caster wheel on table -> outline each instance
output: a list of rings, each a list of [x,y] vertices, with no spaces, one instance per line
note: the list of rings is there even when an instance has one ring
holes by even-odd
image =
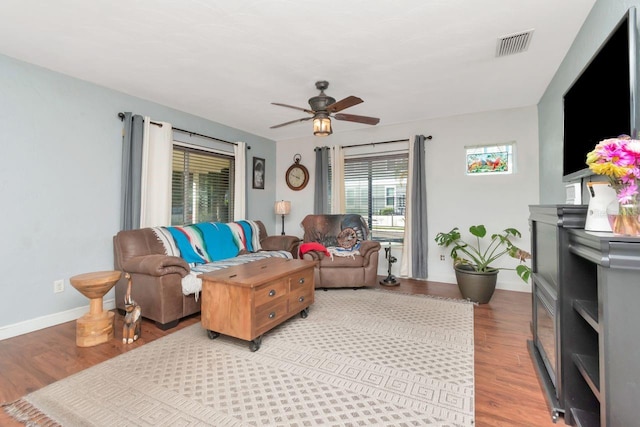
[[[262,336],[259,337],[255,339],[250,342],[249,347],[251,352],[254,352],[260,349],[262,341]]]
[[[301,317],[303,318],[307,318],[308,316],[309,308],[306,308],[300,312]]]
[[[209,338],[210,339],[215,339],[220,336],[220,333],[214,332],[216,331],[208,330],[207,331],[207,335]]]

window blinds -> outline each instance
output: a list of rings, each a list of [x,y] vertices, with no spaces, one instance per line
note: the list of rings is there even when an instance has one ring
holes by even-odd
[[[235,166],[234,157],[181,146],[174,145],[173,151],[172,182],[172,210],[171,221],[172,225],[180,225],[201,222],[226,222],[233,221],[234,181]]]
[[[345,212],[357,214],[367,218],[369,226],[373,233],[373,238],[396,241],[402,238],[403,227],[398,228],[398,224],[390,222],[391,236],[386,232],[376,231],[391,218],[382,218],[386,216],[404,216],[406,205],[406,189],[408,170],[408,153],[399,153],[375,156],[345,158]]]

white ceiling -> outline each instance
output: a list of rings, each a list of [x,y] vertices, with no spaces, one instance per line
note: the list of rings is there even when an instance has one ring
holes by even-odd
[[[283,140],[312,134],[309,121],[271,130],[269,126],[307,116],[304,112],[270,105],[272,101],[308,108],[307,99],[318,94],[314,82],[327,79],[331,84],[326,93],[339,100],[349,95],[360,96],[365,102],[342,112],[381,118],[380,126],[459,114],[532,105],[536,105],[596,0],[272,0],[0,0],[0,52],[5,55],[168,106],[274,140]],[[498,37],[535,29],[527,52],[498,58],[494,55]],[[369,126],[334,120],[334,133]]]

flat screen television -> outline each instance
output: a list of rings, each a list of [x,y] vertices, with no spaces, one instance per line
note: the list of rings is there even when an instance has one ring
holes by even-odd
[[[632,6],[628,11],[564,95],[563,181],[574,181],[592,174],[585,163],[587,153],[591,151],[600,140],[625,134],[637,137],[639,120],[637,116],[637,88],[636,83],[638,79],[636,11]]]

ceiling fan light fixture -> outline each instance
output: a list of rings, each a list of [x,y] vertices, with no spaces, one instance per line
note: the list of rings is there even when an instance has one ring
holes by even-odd
[[[319,113],[314,116],[313,121],[313,132],[315,136],[327,136],[332,134],[331,120],[330,120],[329,116],[325,114]]]
[[[321,91],[319,95],[313,97],[308,100],[310,109],[279,103],[271,103],[274,105],[290,108],[308,113],[310,116],[303,118],[282,123],[269,127],[273,129],[304,121],[312,120],[314,136],[328,136],[332,134],[331,116],[337,120],[373,125],[379,124],[379,118],[349,114],[344,114],[339,112],[364,102],[361,98],[352,95],[338,101],[334,98],[325,94],[324,92],[330,84],[326,81],[317,81],[316,88]]]

